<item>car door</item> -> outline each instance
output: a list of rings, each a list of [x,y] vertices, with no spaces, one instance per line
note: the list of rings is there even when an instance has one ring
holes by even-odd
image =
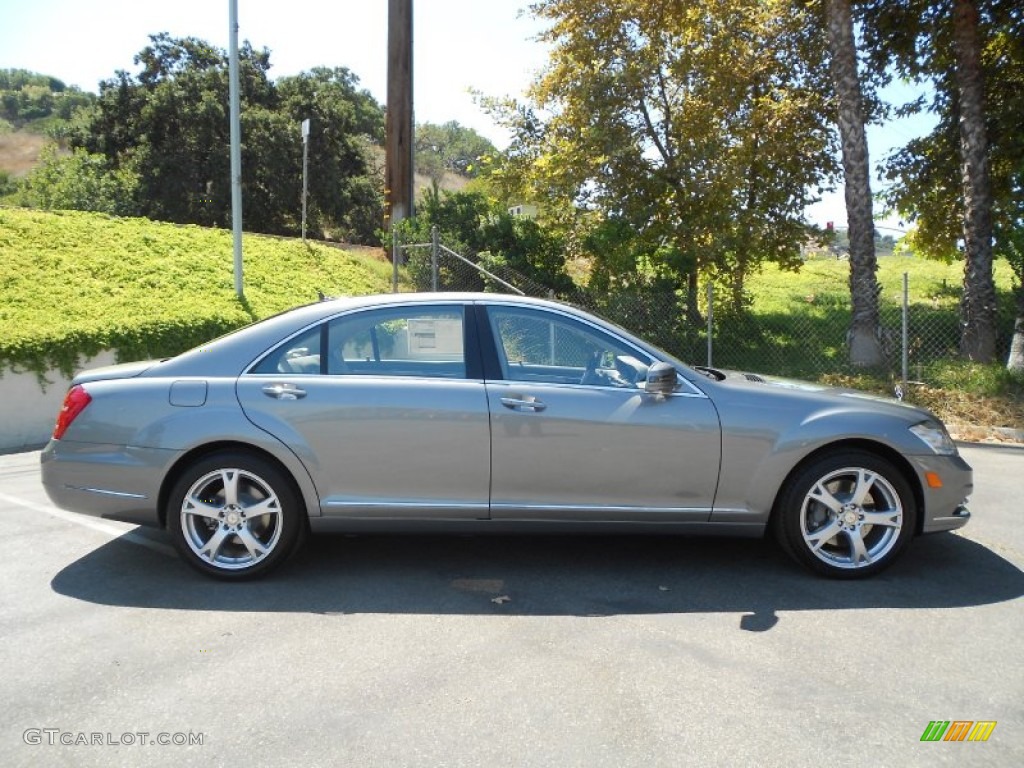
[[[716,410],[709,399],[683,380],[671,396],[648,395],[643,389],[647,367],[655,360],[625,340],[581,319],[556,310],[496,303],[486,306],[485,331],[491,334],[484,348],[497,358],[497,372],[488,374],[487,391],[491,423],[491,519],[624,522],[684,522],[707,521],[714,502],[721,455],[720,427]]]
[[[306,465],[320,496],[322,515],[361,518],[397,518],[471,519],[488,517],[489,467],[489,416],[475,336],[467,353],[465,311],[461,305],[414,305],[360,310],[342,315],[294,337],[268,354],[238,380],[238,397],[248,418],[289,446]]]

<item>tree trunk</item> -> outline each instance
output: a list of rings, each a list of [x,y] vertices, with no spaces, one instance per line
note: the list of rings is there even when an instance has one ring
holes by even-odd
[[[1011,371],[1024,374],[1024,283],[1016,288],[1016,320],[1007,365],[1007,369]]]
[[[747,259],[743,256],[739,256],[737,267],[731,277],[730,281],[732,309],[739,314],[747,308],[747,299],[745,289],[745,271],[747,268],[746,263]]]
[[[964,282],[963,327],[960,345],[962,354],[968,359],[989,364],[995,359],[995,315],[996,299],[992,265],[992,200],[987,157],[988,146],[984,115],[984,85],[981,64],[981,49],[978,12],[973,0],[954,0],[953,17],[954,44],[956,60],[956,78],[960,99],[960,143],[965,210],[963,227],[966,256]]]
[[[685,292],[686,296],[685,305],[686,316],[689,323],[697,327],[703,327],[704,319],[699,306],[698,283],[698,275],[695,271],[686,274],[686,287]]]
[[[870,171],[862,105],[862,96],[858,75],[850,0],[827,0],[826,9],[832,74],[838,99],[838,124],[842,141],[844,176],[850,247],[850,282],[852,313],[849,335],[851,364],[861,366],[873,366],[881,364],[884,358],[879,338],[879,319],[873,220],[870,186]]]

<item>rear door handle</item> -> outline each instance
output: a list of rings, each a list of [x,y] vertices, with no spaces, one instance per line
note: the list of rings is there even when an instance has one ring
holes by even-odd
[[[513,410],[528,410],[536,412],[542,411],[546,409],[546,404],[530,396],[515,396],[511,397],[505,397],[501,398],[501,403],[506,407]]]
[[[306,391],[294,385],[290,384],[276,383],[265,385],[262,390],[266,396],[281,400],[295,400],[303,398],[307,395]]]

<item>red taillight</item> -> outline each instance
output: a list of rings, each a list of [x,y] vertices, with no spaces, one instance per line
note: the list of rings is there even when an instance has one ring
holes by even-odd
[[[54,439],[61,439],[75,418],[88,406],[92,399],[90,395],[80,385],[76,385],[68,391],[58,416],[53,434]]]

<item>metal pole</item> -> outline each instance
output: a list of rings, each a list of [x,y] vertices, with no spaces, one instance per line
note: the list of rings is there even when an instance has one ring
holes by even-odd
[[[901,356],[902,366],[902,389],[905,395],[908,385],[908,374],[909,352],[908,345],[909,331],[908,327],[909,323],[909,286],[908,273],[904,271],[903,278],[902,332]]]
[[[399,266],[400,250],[398,239],[398,232],[393,229],[392,232],[392,245],[393,283],[393,293],[398,293]]]
[[[229,0],[229,73],[231,189],[234,266],[234,288],[239,299],[244,298],[243,282],[242,237],[242,201],[241,176],[239,70],[238,37],[238,21],[237,0]]]
[[[310,121],[308,118],[302,121],[301,127],[303,146],[303,173],[302,208],[302,243],[306,242],[307,201],[308,199],[308,144],[310,128]]]
[[[431,254],[432,292],[438,292],[439,244],[439,238],[438,227],[434,224],[431,231]]]
[[[708,319],[707,338],[707,366],[710,368],[713,364],[713,283],[709,281],[707,288],[707,308]]]

